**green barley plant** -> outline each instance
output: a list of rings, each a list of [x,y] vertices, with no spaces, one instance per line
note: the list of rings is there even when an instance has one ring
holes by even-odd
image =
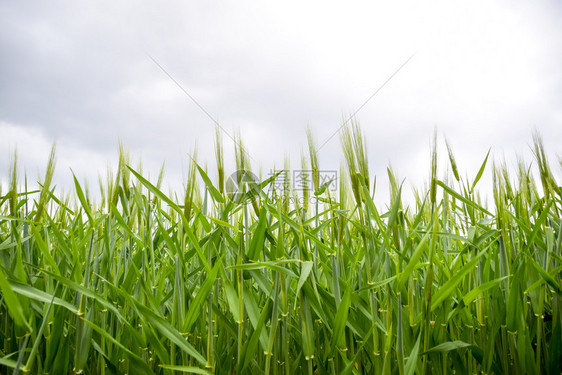
[[[344,129],[341,139],[344,158],[335,193],[320,179],[322,171],[313,136],[308,130],[308,156],[302,156],[301,169],[312,171],[302,193],[292,190],[287,157],[284,172],[251,184],[241,184],[237,199],[227,192],[222,138],[216,130],[216,182],[192,153],[185,188],[179,195],[162,192],[164,166],[154,182],[134,166],[122,145],[117,169],[99,180],[101,195],[97,202],[75,176],[72,194],[60,192],[53,183],[56,155],[54,146],[37,190],[30,190],[15,153],[6,190],[0,192],[0,374],[397,374],[560,374],[562,370],[562,189],[556,181],[539,135],[533,136],[533,161],[520,160],[515,173],[484,155],[477,175],[464,177],[447,141],[448,170],[438,171],[437,139],[432,142],[429,186],[415,189],[413,205],[405,204],[402,182],[389,167],[390,200],[383,206],[375,205],[375,176],[370,176],[366,144],[357,121]],[[249,157],[239,135],[234,144],[236,169],[250,171]],[[492,175],[490,206],[481,202],[478,184],[486,170]],[[281,175],[285,184],[276,188],[275,181]]]

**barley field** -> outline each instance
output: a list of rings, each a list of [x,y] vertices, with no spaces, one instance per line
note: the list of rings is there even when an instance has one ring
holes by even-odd
[[[369,174],[366,144],[356,123],[341,135],[344,162],[335,192],[319,179],[321,165],[312,135],[308,133],[309,149],[298,168],[313,171],[301,192],[291,190],[289,167],[260,182],[238,173],[239,186],[227,186],[222,141],[217,131],[216,170],[206,170],[192,157],[185,191],[166,193],[162,190],[163,171],[155,181],[143,176],[122,149],[117,169],[99,181],[100,198],[94,199],[76,175],[73,193],[60,195],[54,187],[55,153],[54,147],[38,189],[30,190],[15,156],[10,180],[0,195],[0,373],[61,374],[447,374],[561,374],[562,365],[562,189],[555,180],[551,168],[560,168],[560,162],[549,164],[539,136],[533,137],[534,160],[521,161],[515,173],[482,154],[482,166],[475,176],[462,177],[451,149],[438,152],[434,141],[427,189],[414,192],[414,204],[405,205],[402,185],[389,168],[388,177],[391,193],[386,206],[374,204],[375,178]],[[233,158],[239,171],[252,170],[243,143],[237,138]],[[493,175],[488,206],[482,202],[478,184],[485,172]],[[448,160],[448,171],[437,171],[437,159]],[[283,175],[282,187],[274,182]]]

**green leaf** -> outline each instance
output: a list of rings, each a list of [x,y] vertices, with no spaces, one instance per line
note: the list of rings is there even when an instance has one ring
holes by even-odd
[[[520,327],[524,327],[524,312],[521,308],[523,304],[522,288],[524,273],[524,266],[520,265],[513,277],[512,280],[509,291],[506,308],[506,325],[508,330],[515,333]]]
[[[126,166],[133,174],[150,192],[170,206],[171,208],[180,213],[181,213],[181,208],[175,203],[156,187],[129,166]]]
[[[477,297],[482,293],[496,286],[502,281],[508,278],[510,276],[505,276],[479,285],[471,290],[471,291],[464,295],[463,300],[466,306],[470,303]]]
[[[312,261],[306,261],[301,264],[301,274],[300,274],[295,295],[299,293],[304,283],[312,271],[313,263]]]
[[[470,191],[470,193],[472,193],[477,183],[480,179],[482,176],[485,169],[488,158],[491,150],[489,150],[473,182]]]
[[[321,185],[314,193],[315,196],[319,196],[322,195],[333,181],[334,180],[330,180]]]
[[[544,222],[547,218],[550,211],[550,208],[554,201],[549,201],[542,211],[540,215],[536,220],[534,224],[532,232],[527,242],[527,250],[529,250],[532,245],[534,240],[538,233],[542,230],[542,226]]]
[[[559,294],[562,294],[562,286],[556,281],[552,275],[551,275],[532,258],[528,257],[531,263],[541,276],[547,283],[549,285]]]
[[[94,221],[89,205],[86,200],[85,196],[81,187],[76,177],[73,172],[73,176],[76,192],[80,202],[88,218],[91,227],[95,226],[94,225]]]
[[[291,277],[298,277],[295,273],[289,269],[281,266],[280,264],[289,263],[286,261],[284,262],[264,262],[246,263],[227,267],[227,269],[254,270],[266,268],[270,269],[274,271],[279,272]],[[298,260],[294,260],[290,263],[299,262]]]
[[[128,234],[140,245],[141,245],[143,241],[142,240],[137,234],[133,232],[127,223],[114,204],[111,204],[111,209],[115,219],[116,219],[117,223],[119,223],[122,229]]]
[[[208,375],[212,374],[213,373],[207,370],[195,367],[189,366],[168,365],[160,365],[158,366],[167,369],[181,372],[190,373]]]
[[[402,185],[401,185],[394,200],[392,207],[389,213],[388,223],[387,228],[387,236],[389,236],[391,232],[397,217],[400,206],[401,200],[401,193]]]
[[[49,251],[48,245],[46,243],[42,238],[36,226],[31,224],[31,228],[33,233],[33,238],[35,243],[43,255],[46,263],[50,266],[52,270],[59,274],[60,272],[58,267],[55,261],[51,255]]]
[[[17,362],[14,360],[8,358],[12,356],[16,353],[12,353],[12,354],[0,358],[0,365],[5,366],[11,368],[16,368]]]
[[[261,308],[259,307],[257,302],[256,295],[252,293],[252,291],[245,286],[243,293],[244,299],[244,305],[246,309],[246,312],[254,329],[256,329],[259,321],[260,313]],[[265,329],[261,331],[259,339],[263,350],[266,351],[267,349],[267,344],[269,339],[268,335],[268,331]],[[268,295],[273,291],[273,287],[270,292],[264,292]]]
[[[252,260],[257,260],[261,253],[262,253],[265,239],[265,234],[267,226],[267,216],[266,212],[265,207],[262,207],[259,216],[258,222],[253,232],[252,237],[250,242],[248,258]]]
[[[184,323],[182,328],[184,332],[189,332],[199,315],[201,311],[203,302],[208,298],[211,289],[214,285],[219,269],[222,268],[222,256],[216,263],[204,282],[201,286],[196,296],[191,302],[185,318]]]
[[[207,257],[203,253],[200,246],[198,241],[192,229],[191,229],[185,216],[181,210],[179,210],[179,214],[182,219],[184,231],[197,254],[201,263],[203,264],[207,272],[212,271],[207,261]]]
[[[431,307],[431,311],[434,311],[449,295],[453,293],[457,286],[462,280],[466,275],[469,272],[475,267],[481,257],[488,251],[489,245],[486,249],[482,250],[479,254],[474,257],[457,272],[443,285],[439,288],[437,292],[432,296]]]
[[[215,218],[211,216],[207,216],[206,218],[212,221],[222,227],[226,227],[235,230],[237,230],[237,228],[229,223],[219,219]]]
[[[224,199],[220,192],[215,188],[210,179],[202,168],[197,164],[196,165],[201,176],[208,190],[212,197],[215,202],[224,203]]]
[[[333,332],[331,344],[331,352],[333,356],[334,352],[337,344],[341,350],[346,349],[345,338],[344,334],[346,325],[348,321],[348,316],[351,300],[351,289],[348,285],[339,305],[336,313],[334,319],[333,328]]]
[[[10,314],[14,320],[17,327],[23,330],[28,333],[32,332],[32,328],[27,321],[26,317],[24,315],[24,311],[19,299],[14,292],[10,283],[7,279],[4,273],[4,270],[0,268],[0,290],[2,293],[2,298],[4,299],[4,303],[7,307]]]
[[[480,206],[474,202],[466,198],[455,191],[442,182],[438,180],[437,179],[436,184],[443,188],[446,192],[458,199],[467,205],[476,209],[490,216],[494,216],[493,214],[484,208]]]
[[[224,291],[229,309],[233,316],[235,322],[239,322],[240,318],[238,306],[239,306],[238,294],[232,283],[226,278],[223,278],[224,286]]]
[[[17,246],[18,244],[17,242],[12,240],[12,238],[8,237],[0,244],[0,251],[9,249]],[[21,239],[21,241],[22,243],[28,241],[33,236],[28,236],[26,237]]]
[[[432,352],[447,352],[461,348],[463,348],[471,346],[472,345],[465,342],[457,340],[453,340],[455,341],[450,341],[442,343],[431,348],[425,352],[422,353],[422,355]]]
[[[428,231],[424,235],[414,251],[407,266],[404,269],[398,276],[398,284],[402,286],[408,279],[410,275],[418,264],[418,263],[424,252],[426,248],[426,244],[432,232]]]
[[[418,356],[421,339],[422,334],[420,333],[416,342],[412,350],[411,351],[406,363],[405,368],[405,375],[413,375],[415,371],[417,362],[418,360]]]
[[[106,340],[110,342],[114,345],[121,349],[126,355],[134,364],[137,371],[141,371],[139,373],[147,374],[152,374],[150,367],[146,364],[144,360],[135,354],[117,340],[105,330],[100,327],[94,323],[83,318],[81,319],[90,327]]]
[[[113,291],[119,294],[128,300],[135,307],[139,314],[143,316],[161,335],[161,339],[167,338],[187,354],[191,356],[195,359],[202,365],[206,365],[207,361],[171,324],[162,317],[158,315],[159,311],[153,311],[135,298],[114,285],[105,280],[107,284],[111,287]]]
[[[377,282],[366,283],[369,284],[359,289],[354,291],[353,293],[360,293],[366,290],[375,289],[379,288],[389,283],[395,279],[396,279],[396,275],[391,277]]]
[[[78,308],[72,304],[66,301],[54,296],[54,294],[50,294],[42,291],[31,286],[22,284],[14,283],[12,286],[13,291],[17,293],[40,302],[49,303],[53,302],[54,305],[62,306],[74,314],[78,314]]]
[[[265,330],[263,330],[265,323],[266,319],[271,313],[269,308],[271,300],[272,299],[268,298],[266,304],[263,308],[256,326],[247,344],[244,348],[243,361],[242,360],[243,366],[239,373],[244,373],[244,371],[250,363],[254,357],[257,350],[258,345],[260,337]]]

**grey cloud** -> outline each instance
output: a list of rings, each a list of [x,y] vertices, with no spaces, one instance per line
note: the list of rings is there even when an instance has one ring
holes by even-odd
[[[253,157],[265,168],[282,165],[285,149],[291,156],[293,165],[300,165],[300,148],[306,144],[305,127],[309,123],[321,145],[412,51],[410,47],[398,43],[420,31],[394,20],[384,34],[363,35],[358,32],[372,31],[364,14],[356,24],[348,23],[357,13],[327,14],[332,6],[302,9],[291,22],[290,3],[282,7],[229,2],[220,7],[206,2],[176,2],[167,3],[90,1],[79,3],[63,1],[44,3],[22,2],[3,2],[0,6],[0,120],[21,126],[40,128],[45,136],[99,155],[113,155],[118,137],[134,152],[157,165],[165,160],[174,168],[180,168],[197,139],[201,159],[213,164],[214,124],[148,58],[152,55],[230,134],[239,127]],[[422,49],[412,62],[356,116],[365,131],[373,171],[383,175],[390,160],[400,175],[408,175],[427,150],[434,126],[447,135],[462,155],[472,147],[476,164],[480,160],[480,148],[503,147],[530,141],[533,125],[539,127],[554,148],[562,141],[559,105],[562,82],[556,63],[562,53],[555,17],[538,4],[528,13],[504,5],[525,21],[520,24],[549,37],[536,40],[540,48],[550,48],[548,54],[541,50],[530,51],[536,59],[530,62],[534,72],[515,70],[512,77],[498,68],[499,78],[465,78],[475,67],[464,63],[462,54],[450,56],[451,49]],[[335,136],[321,151],[321,163],[331,168],[340,166],[339,136]],[[502,85],[510,82],[509,77],[537,88],[536,94],[513,96]],[[470,57],[485,68],[487,56]],[[474,89],[476,79],[482,80],[478,90],[466,96],[467,88]],[[453,38],[444,42],[454,46],[460,42]],[[513,82],[514,91],[527,89]],[[395,45],[387,39],[400,36]],[[514,65],[524,53],[514,55]],[[470,38],[460,30],[455,29],[463,38]],[[385,18],[376,13],[378,22]]]

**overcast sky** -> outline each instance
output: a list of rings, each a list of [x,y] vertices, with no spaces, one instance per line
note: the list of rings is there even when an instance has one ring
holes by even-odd
[[[18,150],[21,173],[25,169],[31,181],[43,174],[52,142],[57,141],[57,185],[68,186],[72,177],[70,168],[97,191],[97,175],[104,175],[108,165],[116,168],[119,138],[130,151],[135,164],[142,159],[144,170],[154,178],[161,164],[166,161],[167,185],[178,188],[185,182],[189,154],[197,142],[199,161],[214,170],[214,123],[149,57],[153,57],[229,133],[223,135],[229,172],[234,169],[230,136],[238,129],[251,155],[253,168],[267,174],[273,166],[282,167],[285,154],[290,156],[293,168],[300,168],[300,152],[306,149],[306,125],[310,126],[321,145],[411,56],[416,55],[355,115],[366,136],[371,173],[384,181],[389,163],[407,184],[421,185],[429,170],[429,146],[434,128],[449,139],[461,169],[472,178],[490,147],[497,161],[504,158],[511,164],[519,153],[531,161],[529,150],[533,129],[540,131],[555,166],[562,149],[562,8],[557,1],[338,1],[172,1],[93,1],[1,1],[0,9],[0,179],[5,185],[14,148]],[[325,169],[338,168],[341,158],[339,136],[334,136],[320,151],[320,166]]]

